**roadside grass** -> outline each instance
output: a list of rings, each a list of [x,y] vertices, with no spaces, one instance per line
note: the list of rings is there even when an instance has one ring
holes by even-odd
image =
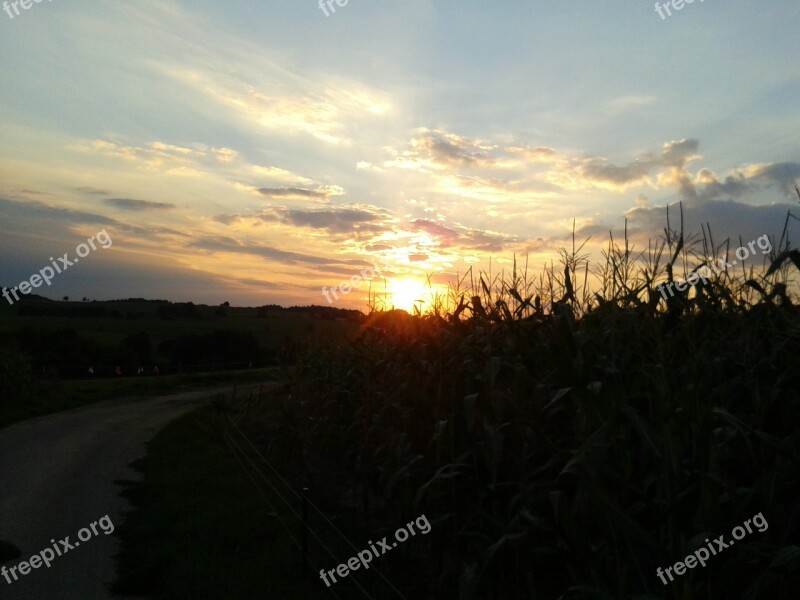
[[[114,588],[115,593],[145,595],[157,598],[211,598],[250,599],[266,594],[279,594],[283,597],[311,597],[303,586],[281,585],[279,590],[270,582],[298,570],[296,555],[275,542],[282,533],[281,526],[241,470],[222,439],[222,415],[213,407],[205,406],[171,423],[149,443],[147,456],[132,465],[143,477],[140,482],[125,482],[124,496],[130,500],[134,508],[117,531],[122,541],[119,578]]]
[[[19,548],[12,544],[11,543],[0,540],[0,564],[4,563],[4,562],[18,558],[21,554]]]
[[[150,377],[86,380],[48,381],[39,381],[33,382],[30,389],[20,393],[18,398],[15,402],[0,403],[0,428],[29,418],[42,416],[102,401],[125,398],[149,397],[203,389],[222,384],[245,383],[277,379],[282,374],[279,367],[268,368],[181,374]]]
[[[229,399],[220,393],[209,405],[200,408],[168,425],[149,443],[147,455],[131,465],[143,475],[139,482],[124,482],[123,496],[129,499],[133,507],[117,530],[122,543],[115,594],[146,595],[155,599],[200,598],[207,600],[232,600],[262,597],[291,598],[365,598],[401,598],[389,587],[401,581],[413,589],[416,566],[402,546],[410,547],[422,537],[412,538],[393,552],[393,556],[375,559],[367,572],[361,570],[340,580],[329,590],[320,580],[319,569],[332,570],[372,542],[392,533],[388,531],[369,531],[359,511],[338,501],[327,490],[338,489],[337,480],[346,475],[332,470],[312,483],[301,470],[293,469],[292,460],[282,462],[286,449],[279,439],[273,444],[268,435],[255,437],[260,452],[271,455],[270,459],[295,492],[310,484],[313,501],[357,549],[352,548],[313,507],[309,516],[310,527],[322,542],[310,536],[308,572],[302,573],[300,553],[293,540],[301,540],[300,501],[262,464],[259,468],[266,473],[278,492],[254,474],[259,490],[242,467],[249,459],[237,460],[223,434],[231,407]],[[271,421],[282,408],[275,394],[251,413],[246,402],[238,403],[233,411],[243,417],[240,422],[249,438],[254,430],[254,423]],[[257,455],[248,447],[247,455],[257,463]],[[240,447],[247,447],[247,442],[234,435]],[[293,504],[288,508],[277,494]],[[397,517],[397,527],[406,522]],[[333,551],[334,559],[321,545]]]

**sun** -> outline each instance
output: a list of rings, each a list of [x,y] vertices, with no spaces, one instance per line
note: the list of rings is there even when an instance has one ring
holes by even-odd
[[[421,311],[426,303],[425,299],[428,293],[423,282],[412,279],[395,279],[390,282],[389,289],[389,304],[398,309],[402,309],[413,314],[415,305]]]

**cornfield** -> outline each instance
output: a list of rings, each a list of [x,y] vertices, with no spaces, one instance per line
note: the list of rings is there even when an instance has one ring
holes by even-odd
[[[319,339],[300,361],[291,395],[280,423],[293,457],[314,481],[330,470],[345,474],[331,493],[355,505],[370,528],[392,527],[425,512],[433,526],[431,534],[408,549],[406,590],[415,597],[474,599],[555,598],[786,598],[796,594],[800,568],[800,323],[793,277],[800,255],[791,245],[785,227],[764,264],[721,271],[710,280],[664,300],[656,286],[699,269],[709,257],[724,256],[731,244],[715,245],[710,227],[699,238],[689,239],[668,224],[661,239],[638,253],[626,239],[610,239],[599,268],[592,268],[578,243],[561,252],[561,264],[548,266],[535,278],[515,263],[511,274],[470,273],[453,286],[447,303],[434,303],[426,314],[375,311],[353,339]],[[671,566],[701,545],[761,511],[771,525],[664,587],[655,568]]]

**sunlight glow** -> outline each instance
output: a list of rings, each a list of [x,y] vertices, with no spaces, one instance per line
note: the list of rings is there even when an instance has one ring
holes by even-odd
[[[422,281],[414,279],[395,279],[390,282],[389,291],[389,304],[398,309],[402,309],[413,314],[415,306],[423,312],[430,294],[425,285]]]

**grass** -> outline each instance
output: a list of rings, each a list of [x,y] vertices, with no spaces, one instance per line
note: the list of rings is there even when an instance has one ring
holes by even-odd
[[[329,472],[313,482],[292,466],[291,448],[269,444],[262,446],[294,490],[311,485],[310,500],[326,514],[324,518],[312,508],[309,521],[314,532],[334,554],[332,558],[313,537],[309,552],[310,570],[303,574],[300,554],[291,537],[300,540],[300,524],[291,511],[300,512],[300,500],[294,499],[289,507],[276,494],[291,500],[292,494],[272,472],[269,477],[278,494],[254,474],[260,488],[256,487],[233,453],[222,432],[230,429],[227,416],[245,414],[267,426],[283,408],[286,398],[277,393],[257,407],[253,396],[230,413],[230,402],[222,398],[170,424],[149,443],[147,456],[132,465],[142,474],[142,481],[125,483],[124,495],[132,502],[133,508],[117,531],[121,539],[120,576],[115,588],[116,593],[149,595],[156,599],[191,598],[237,600],[258,597],[302,598],[363,598],[359,585],[373,598],[389,598],[392,592],[376,571],[380,570],[390,580],[408,575],[416,566],[401,549],[394,551],[394,562],[375,560],[369,572],[339,581],[333,589],[335,597],[319,579],[319,568],[332,569],[357,553],[330,525],[346,532],[359,551],[368,545],[366,541],[383,537],[366,528],[358,511],[334,504],[325,491],[342,473]],[[234,434],[240,446],[247,448],[246,441]],[[289,525],[289,532],[281,525],[278,518]],[[265,490],[267,501],[258,490]],[[248,455],[258,460],[248,449]]]
[[[120,577],[115,589],[118,593],[151,595],[156,598],[215,598],[248,599],[270,592],[270,574],[298,569],[287,554],[269,552],[270,545],[280,532],[280,526],[242,473],[222,440],[220,415],[211,407],[204,407],[169,425],[150,442],[147,456],[133,465],[144,474],[141,484],[129,484],[125,493],[135,508],[118,530],[123,542]]]
[[[0,564],[19,558],[21,554],[19,548],[12,544],[11,543],[0,540]]]

